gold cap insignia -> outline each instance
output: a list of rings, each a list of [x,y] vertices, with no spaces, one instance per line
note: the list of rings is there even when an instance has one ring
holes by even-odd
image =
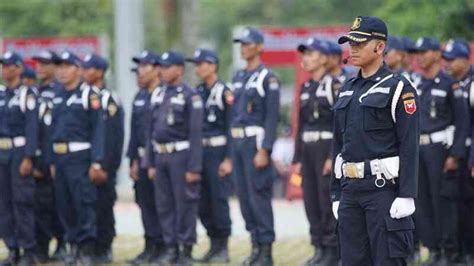
[[[358,29],[360,26],[360,24],[362,20],[362,18],[358,17],[356,18],[355,19],[350,29],[353,30]]]

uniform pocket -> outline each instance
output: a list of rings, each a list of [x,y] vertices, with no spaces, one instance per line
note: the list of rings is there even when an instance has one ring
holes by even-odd
[[[376,94],[365,97],[362,101],[361,106],[363,106],[363,122],[364,130],[369,131],[373,130],[377,130],[390,129],[394,127],[391,114],[391,109],[389,105],[390,98],[388,94]]]
[[[85,180],[81,185],[82,198],[82,202],[85,204],[91,204],[97,201],[97,190],[95,186],[88,180]]]
[[[339,125],[341,132],[345,132],[346,122],[346,118],[347,108],[352,99],[352,97],[347,96],[345,97],[340,97],[331,109],[335,111],[335,118],[337,122]]]
[[[389,255],[392,258],[408,257],[412,253],[414,249],[414,241],[413,237],[414,223],[411,216],[399,219],[394,219],[389,216],[385,216],[385,223],[387,231],[387,236]]]
[[[443,174],[443,176],[441,180],[441,186],[440,195],[449,199],[457,199],[461,198],[461,194],[460,187],[461,186],[460,181],[461,179],[459,170],[449,171]]]

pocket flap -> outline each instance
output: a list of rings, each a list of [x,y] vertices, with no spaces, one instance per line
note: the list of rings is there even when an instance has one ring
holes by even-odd
[[[347,96],[343,97],[339,97],[336,103],[333,105],[332,110],[341,109],[342,109],[348,106],[352,99],[352,96]]]
[[[415,226],[413,220],[411,216],[399,219],[394,219],[389,216],[385,216],[385,222],[387,229],[387,231],[395,231],[410,230],[414,230]]]
[[[362,99],[361,106],[364,106],[376,108],[383,108],[387,106],[390,100],[390,95],[386,94],[376,93],[372,93],[374,94],[370,94]]]

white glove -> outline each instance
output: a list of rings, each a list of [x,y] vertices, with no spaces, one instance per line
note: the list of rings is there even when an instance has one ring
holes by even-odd
[[[336,201],[332,203],[332,208],[333,214],[336,220],[338,220],[338,210],[340,201]]]
[[[415,206],[414,199],[412,198],[396,198],[393,202],[391,206],[390,212],[391,218],[396,219],[407,217],[411,215],[415,212]]]

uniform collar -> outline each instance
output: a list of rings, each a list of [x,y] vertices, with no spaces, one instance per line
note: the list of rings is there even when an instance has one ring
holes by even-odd
[[[369,80],[374,82],[378,82],[390,74],[391,74],[391,72],[388,68],[384,62],[383,65],[379,68],[377,72],[371,76],[366,78],[363,78],[361,75],[361,70],[359,70],[359,71],[356,78],[358,79],[362,79]]]
[[[474,69],[473,65],[471,65],[468,72],[467,72],[463,78],[461,78],[461,82],[468,83],[468,82],[472,82],[474,80],[472,80],[474,76]]]

